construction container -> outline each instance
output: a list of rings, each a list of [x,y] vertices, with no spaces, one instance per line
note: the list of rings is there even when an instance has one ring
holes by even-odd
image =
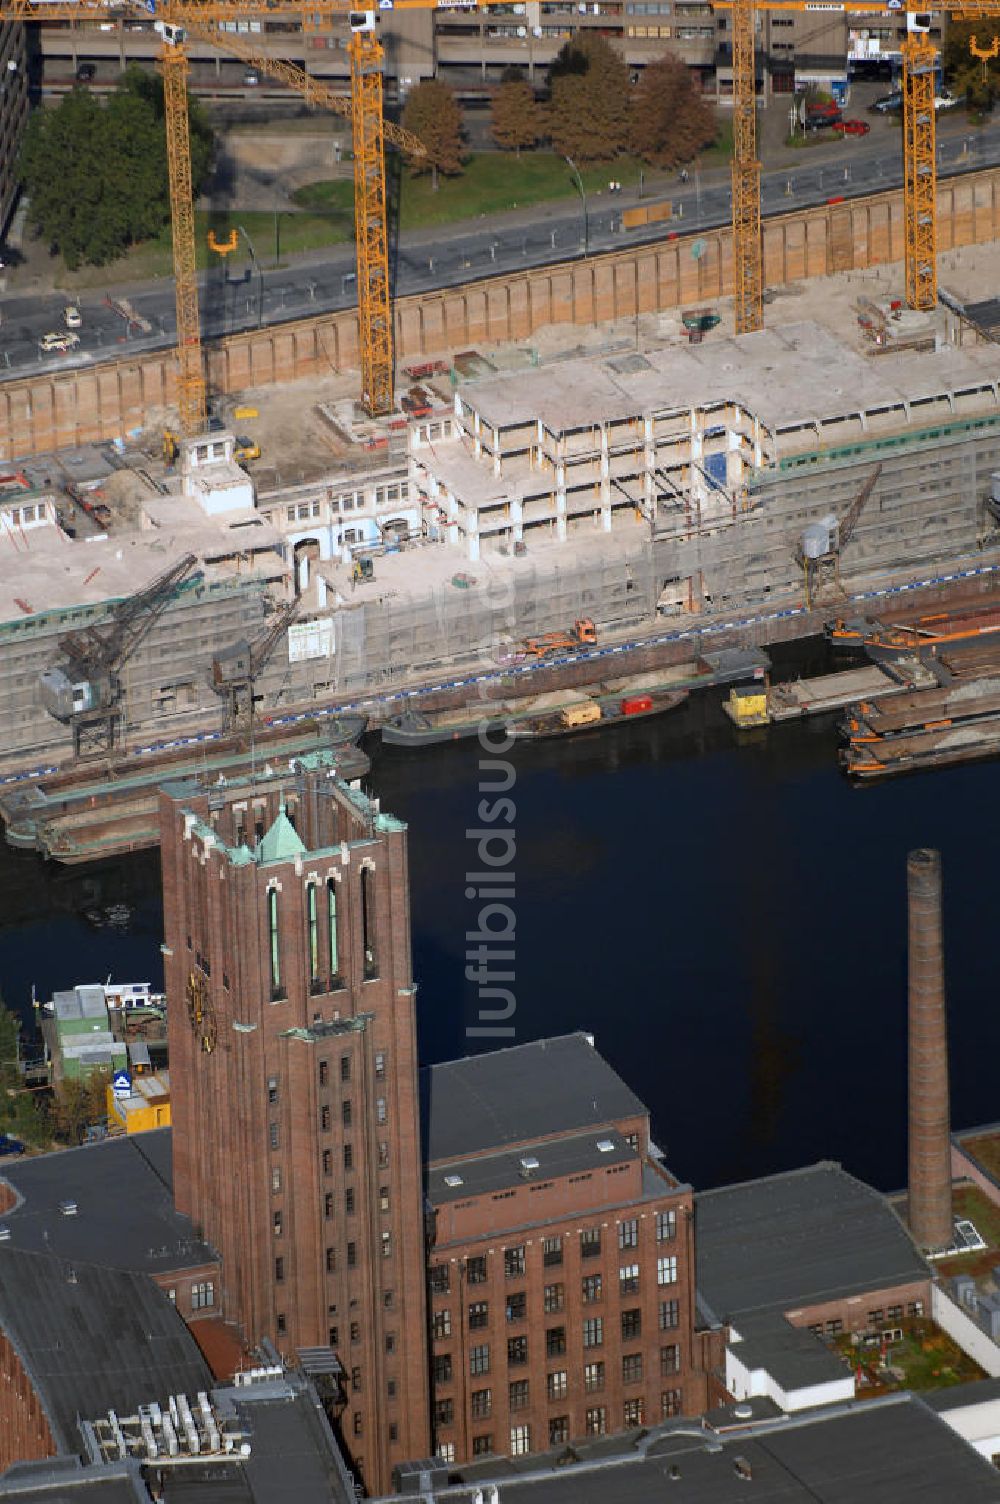
[[[726,708],[730,717],[738,728],[743,728],[768,724],[768,691],[760,686],[732,687]]]
[[[650,711],[653,705],[652,695],[642,694],[623,698],[620,704],[620,709],[623,716],[634,715]]]
[[[593,701],[584,704],[567,707],[562,712],[561,719],[563,725],[567,728],[576,728],[596,723],[601,719],[602,712],[599,704]]]

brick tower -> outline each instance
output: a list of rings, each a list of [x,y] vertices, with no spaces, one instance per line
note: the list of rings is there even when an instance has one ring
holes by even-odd
[[[430,1434],[419,1119],[405,827],[329,774],[310,772],[207,792],[191,784],[173,784],[161,793],[161,832],[176,1202],[222,1255],[224,1311],[253,1343],[267,1336],[285,1355],[310,1346],[334,1348],[344,1369],[343,1440],[370,1492],[387,1491],[395,1462],[427,1454]]]
[[[948,1248],[953,1241],[949,1120],[949,1098],[941,904],[941,853],[922,848],[909,854],[907,864],[909,931],[908,958],[909,988],[909,1146],[908,1217],[912,1235],[920,1247],[930,1251]]]

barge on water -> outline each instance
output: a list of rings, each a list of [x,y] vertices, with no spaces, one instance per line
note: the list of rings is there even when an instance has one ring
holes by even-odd
[[[74,864],[150,848],[158,843],[158,789],[165,780],[196,777],[209,784],[223,784],[261,772],[322,766],[349,781],[363,776],[370,769],[369,759],[356,745],[367,725],[364,715],[347,715],[313,724],[262,728],[251,737],[226,739],[203,745],[172,747],[139,760],[132,757],[67,766],[38,781],[18,783],[0,791],[0,813],[9,845],[36,850],[59,863]]]
[[[516,723],[511,728],[511,735],[518,741],[556,738],[603,730],[611,726],[628,724],[662,714],[678,706],[688,698],[690,692],[686,688],[655,694],[637,695],[616,700],[591,700],[561,707],[545,715],[532,717]]]

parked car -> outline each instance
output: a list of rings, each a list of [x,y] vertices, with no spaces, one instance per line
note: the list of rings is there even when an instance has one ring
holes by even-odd
[[[76,305],[67,305],[63,311],[63,321],[67,329],[79,329],[82,325],[82,316],[79,309]]]
[[[5,1157],[23,1155],[25,1152],[25,1145],[20,1141],[9,1136],[5,1133],[0,1133],[0,1157]]]
[[[846,136],[864,136],[870,133],[870,123],[858,119],[839,120],[833,123],[832,129]]]
[[[873,111],[884,114],[901,111],[903,107],[903,97],[901,91],[894,91],[888,95],[882,96],[874,101],[871,107]]]
[[[260,80],[259,73],[254,69],[247,69],[244,74],[243,82],[245,86],[250,87],[259,85]]]
[[[42,352],[49,352],[54,351],[65,352],[76,347],[80,342],[80,337],[77,333],[70,331],[51,331],[44,334],[39,341],[39,347]]]
[[[934,97],[934,105],[935,111],[951,109],[959,103],[959,100],[948,91],[943,91],[941,94]]]
[[[259,444],[248,436],[237,436],[235,441],[234,456],[238,463],[246,463],[260,458],[261,452]]]

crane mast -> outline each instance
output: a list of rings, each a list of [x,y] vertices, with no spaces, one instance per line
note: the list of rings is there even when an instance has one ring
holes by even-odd
[[[300,603],[297,599],[283,605],[270,625],[253,640],[242,640],[215,656],[212,661],[211,678],[212,689],[224,700],[224,727],[227,734],[252,725],[255,705],[255,683],[281,638],[287,631],[299,610]]]
[[[120,737],[121,670],[197,563],[196,556],[187,553],[142,589],[113,607],[106,620],[63,635],[58,641],[60,660],[41,675],[42,701],[53,716],[72,727],[74,756],[111,754]]]

